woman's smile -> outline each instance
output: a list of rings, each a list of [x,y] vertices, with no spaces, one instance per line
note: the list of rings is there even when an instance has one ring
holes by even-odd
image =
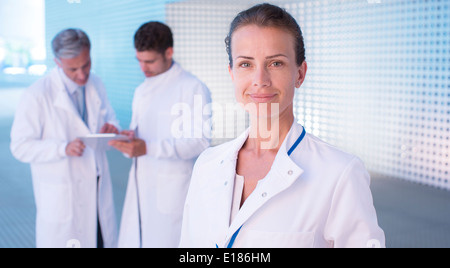
[[[274,93],[255,93],[251,94],[248,94],[248,95],[252,100],[253,102],[258,103],[270,103],[275,99],[278,94]]]

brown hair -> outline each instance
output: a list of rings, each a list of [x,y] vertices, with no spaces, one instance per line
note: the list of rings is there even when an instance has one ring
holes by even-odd
[[[173,47],[173,38],[171,30],[168,26],[162,23],[158,22],[149,22],[142,25],[136,32],[134,37],[134,41],[135,49],[140,52],[144,51],[153,50],[159,53],[163,54],[169,47]]]
[[[305,50],[303,36],[300,27],[294,18],[285,10],[277,6],[265,3],[254,6],[247,10],[240,12],[231,23],[229,33],[225,40],[227,53],[228,53],[230,67],[233,67],[232,53],[231,49],[232,35],[238,28],[253,24],[262,27],[273,27],[286,30],[294,36],[295,43],[296,62],[299,67],[305,60]]]

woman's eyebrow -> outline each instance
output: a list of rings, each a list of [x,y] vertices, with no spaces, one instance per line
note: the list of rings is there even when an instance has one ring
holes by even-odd
[[[275,54],[277,55],[267,56],[266,59],[271,59],[279,57],[284,57],[288,58],[289,57],[284,54]],[[242,58],[245,59],[250,60],[254,60],[254,58],[253,57],[245,56],[237,56],[236,59]]]
[[[254,58],[253,57],[243,56],[237,56],[236,59],[243,58],[243,59],[254,60]]]
[[[280,57],[284,57],[288,58],[289,57],[283,54],[277,54],[275,55],[266,57],[266,59],[270,59]]]

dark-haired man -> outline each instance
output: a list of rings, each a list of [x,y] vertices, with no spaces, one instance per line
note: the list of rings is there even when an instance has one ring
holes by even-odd
[[[183,208],[194,163],[199,154],[209,146],[210,128],[203,123],[210,121],[210,115],[203,116],[203,107],[211,102],[209,89],[198,79],[186,71],[173,60],[173,39],[171,30],[167,25],[157,22],[150,22],[141,26],[135,34],[136,57],[147,79],[136,89],[132,107],[133,112],[130,130],[122,132],[132,138],[131,142],[114,141],[109,144],[134,159],[130,174],[123,212],[119,237],[119,247],[178,247],[180,236]]]

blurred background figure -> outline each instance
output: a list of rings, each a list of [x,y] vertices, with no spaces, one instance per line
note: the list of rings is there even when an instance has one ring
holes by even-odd
[[[211,102],[209,89],[198,79],[183,69],[173,58],[173,37],[169,26],[159,22],[147,22],[136,31],[134,42],[137,60],[146,79],[135,91],[132,108],[133,112],[130,130],[122,132],[134,139],[130,142],[113,141],[111,145],[128,156],[135,158],[130,174],[122,217],[119,240],[119,247],[177,247],[180,239],[182,214],[193,166],[198,155],[210,145],[210,127],[204,123],[210,121],[209,115],[203,116],[204,107]],[[180,111],[173,109],[178,106],[185,108]],[[181,135],[177,137],[177,131],[181,131]],[[182,119],[182,124],[176,124]],[[195,112],[201,110],[200,114]]]
[[[109,168],[105,152],[99,152],[85,146],[79,138],[94,133],[118,133],[119,126],[112,108],[109,103],[104,86],[100,79],[91,73],[90,40],[84,32],[78,29],[66,29],[57,34],[51,43],[57,66],[48,75],[36,82],[25,92],[17,109],[11,132],[11,152],[20,161],[31,164],[34,192],[37,211],[36,220],[36,247],[66,247],[69,241],[78,241],[82,247],[115,247],[117,242],[117,229]]]

